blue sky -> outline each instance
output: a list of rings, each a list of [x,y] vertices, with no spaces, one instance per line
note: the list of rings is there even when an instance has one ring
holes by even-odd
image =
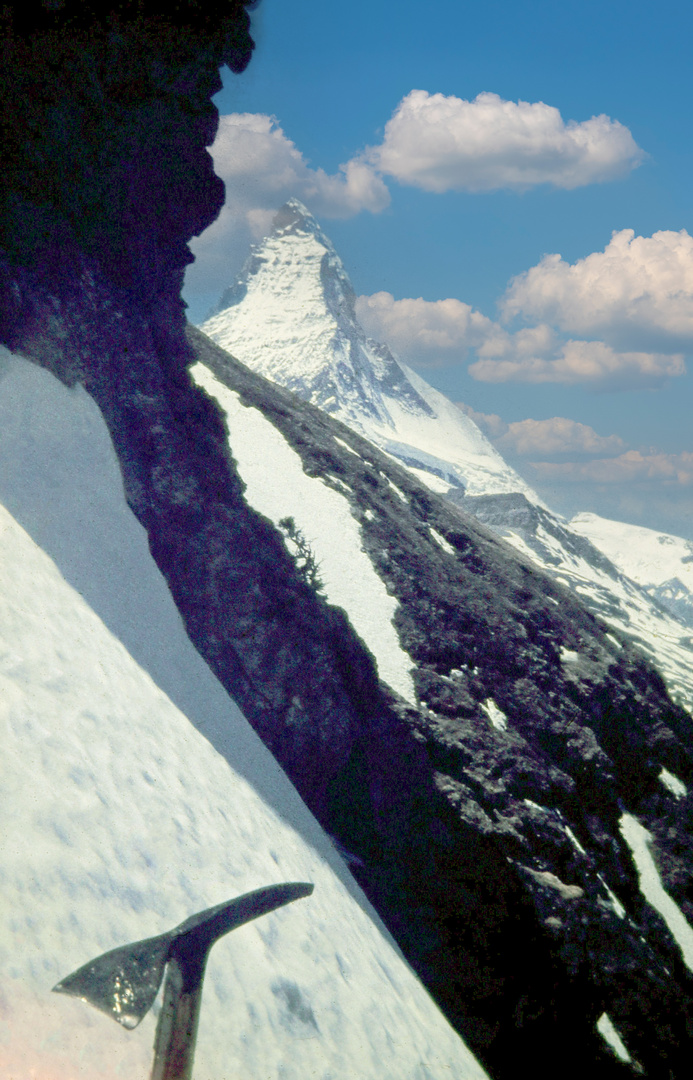
[[[312,0],[263,0],[252,14],[257,52],[243,76],[224,73],[224,88],[216,98],[223,119],[213,155],[227,186],[227,206],[217,223],[192,245],[198,259],[185,280],[190,319],[200,322],[284,200],[294,194],[315,213],[345,262],[367,327],[453,400],[465,403],[504,454],[564,514],[584,509],[693,537],[693,442],[691,435],[693,324],[693,250],[690,190],[693,160],[690,60],[693,16],[685,3],[489,2],[479,5],[354,0],[348,5]]]

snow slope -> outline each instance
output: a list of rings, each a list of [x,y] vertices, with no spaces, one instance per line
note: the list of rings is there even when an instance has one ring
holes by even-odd
[[[253,888],[284,880],[314,881],[314,895],[236,931],[215,946],[208,966],[196,1063],[195,1080],[221,1080],[225,1077],[351,1080],[355,1077],[424,1080],[446,1076],[479,1077],[485,1075],[401,959],[334,873],[327,858],[272,809],[159,688],[10,514],[0,509],[0,723],[2,727],[0,874],[0,1074],[11,1079],[145,1078],[150,1064],[155,1012],[130,1033],[81,1002],[49,993],[56,981],[106,949],[168,929],[193,912]],[[66,394],[79,404],[85,401],[39,371],[51,387],[57,432]],[[93,486],[109,507],[111,477],[100,475]],[[118,551],[118,535],[110,531],[111,553]],[[70,522],[63,521],[62,541],[66,546]],[[3,457],[5,487],[10,463]]]
[[[446,491],[452,486],[474,493],[521,491],[539,505],[542,501],[494,449],[472,420],[407,367],[397,362],[388,348],[368,338],[354,316],[354,291],[337,253],[312,216],[298,200],[293,199],[278,213],[272,234],[256,246],[239,280],[226,291],[213,315],[200,326],[203,331],[247,366],[296,392],[348,424],[422,476],[435,490]]]
[[[650,529],[604,518],[592,513],[584,512],[573,517],[569,524],[574,531],[587,538],[601,551],[627,576],[645,588],[647,592],[693,629],[693,543],[680,537]]]

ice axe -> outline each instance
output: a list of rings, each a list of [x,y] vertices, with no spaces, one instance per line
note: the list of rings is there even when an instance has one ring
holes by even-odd
[[[167,965],[162,1007],[157,1026],[151,1080],[191,1080],[205,966],[209,951],[216,940],[230,931],[283,905],[311,894],[314,886],[308,883],[284,883],[253,891],[194,915],[169,932],[114,949],[89,962],[57,984],[52,990],[80,998],[104,1012],[128,1029],[136,1028],[155,1000]]]

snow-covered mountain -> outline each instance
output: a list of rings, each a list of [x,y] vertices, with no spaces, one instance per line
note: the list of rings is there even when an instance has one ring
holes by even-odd
[[[2,986],[0,1073],[7,1078],[138,1080],[148,1075],[158,1006],[130,1033],[82,1002],[50,993],[54,983],[106,949],[164,931],[203,908],[262,885],[288,880],[314,881],[312,896],[236,931],[215,945],[208,964],[195,1069],[195,1080],[220,1080],[225,1076],[301,1078],[442,1080],[450,1075],[482,1080],[484,1072],[391,944],[327,838],[185,636],[165,583],[150,557],[143,531],[127,508],[113,449],[98,410],[82,389],[65,389],[54,377],[19,358],[6,358],[0,386],[0,495],[54,555],[78,590],[5,508],[0,506],[0,674],[2,723],[0,872],[0,982]],[[175,706],[165,690],[189,706],[194,723]],[[111,629],[130,642],[141,663],[136,662]],[[103,612],[110,630],[83,597]]]
[[[272,234],[256,246],[239,280],[229,287],[200,329],[254,370],[283,385],[338,418],[422,476],[435,490],[444,491],[454,487],[472,494],[524,491],[535,503],[542,501],[502,458],[476,425],[447,399],[407,367],[396,361],[388,347],[368,338],[355,317],[354,292],[340,258],[312,215],[294,198],[279,211]]]
[[[693,707],[693,639],[690,634],[690,599],[685,574],[686,541],[673,539],[680,556],[673,567],[670,544],[651,581],[632,557],[624,562],[602,534],[552,512],[527,483],[504,460],[470,418],[393,356],[388,347],[367,337],[354,314],[354,292],[338,254],[311,214],[294,198],[279,211],[271,235],[256,245],[240,277],[226,291],[201,329],[255,371],[283,385],[338,418],[391,455],[431,488],[469,511],[583,599],[591,610],[634,639],[661,670],[676,698]],[[646,530],[638,530],[631,538],[645,541]]]

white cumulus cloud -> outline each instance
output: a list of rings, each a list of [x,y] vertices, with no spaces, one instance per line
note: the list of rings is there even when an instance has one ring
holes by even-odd
[[[500,326],[462,301],[452,298],[428,302],[421,297],[396,300],[390,292],[382,291],[369,296],[358,296],[356,303],[356,314],[366,332],[377,340],[387,342],[404,360],[424,366],[464,359],[470,349],[487,347],[501,349],[507,334]]]
[[[602,436],[589,426],[565,417],[554,417],[543,420],[528,419],[507,423],[497,414],[484,414],[463,403],[458,403],[458,407],[469,416],[492,440],[499,449],[523,457],[546,457],[577,453],[583,455],[610,454],[616,455],[627,448],[625,442],[617,435]]]
[[[631,228],[614,233],[604,252],[595,252],[573,264],[567,263],[557,254],[546,255],[538,264],[517,277],[510,283],[503,305],[504,315],[546,320],[568,333],[599,337],[616,348],[666,352],[685,352],[693,348],[693,239],[686,230],[655,232],[651,237],[637,236]]]
[[[639,164],[645,156],[625,126],[603,114],[581,122],[564,121],[558,109],[542,102],[506,101],[493,92],[480,93],[473,101],[414,89],[400,103],[386,125],[382,144],[368,149],[367,158],[379,171],[404,183],[437,193],[453,190],[480,192],[502,188],[525,189],[545,182],[564,190],[618,178]]]
[[[680,354],[637,352],[620,352],[601,341],[569,340],[559,347],[553,356],[518,356],[500,359],[480,359],[469,366],[469,373],[477,380],[490,383],[521,382],[534,384],[553,383],[568,385],[586,385],[596,389],[612,390],[661,387],[670,377],[685,374],[684,357]]]
[[[219,130],[211,151],[216,171],[227,184],[227,206],[235,204],[239,208],[275,210],[291,196],[300,198],[314,213],[327,217],[348,217],[363,210],[378,212],[389,204],[390,196],[384,183],[364,160],[355,158],[341,166],[338,173],[329,175],[322,168],[312,169],[296,146],[285,134],[275,117],[262,114],[230,114],[220,118]]]
[[[617,454],[625,449],[626,445],[620,437],[615,435],[601,436],[592,427],[565,417],[554,417],[544,420],[526,419],[522,421],[512,422],[507,425],[507,430],[496,444],[520,456],[529,457],[534,456],[545,457],[557,454]]]

